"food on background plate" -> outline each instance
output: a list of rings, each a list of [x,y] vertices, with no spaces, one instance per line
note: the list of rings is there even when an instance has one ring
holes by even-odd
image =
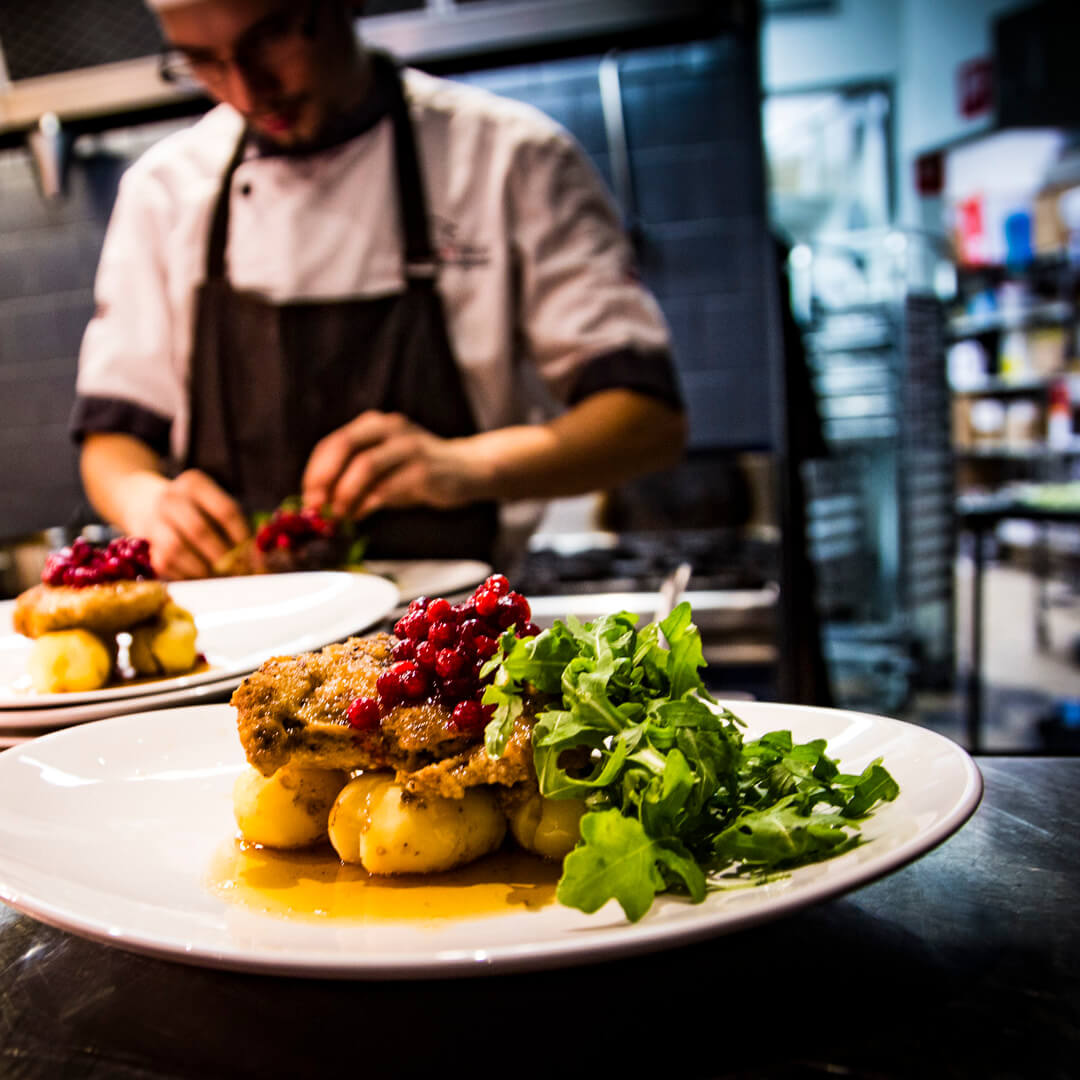
[[[359,564],[363,557],[364,541],[355,537],[355,523],[312,508],[301,508],[297,499],[288,499],[270,514],[257,515],[253,523],[253,536],[231,550],[214,565],[214,575],[222,576],[336,569]]]
[[[151,563],[147,540],[122,536],[100,547],[80,536],[69,546],[47,557],[40,582],[16,597],[13,618],[15,631],[34,640],[28,664],[31,684],[38,693],[84,692],[98,689],[124,678],[182,674],[198,665],[195,624],[192,615],[171,600],[165,583],[157,579]]]
[[[741,721],[709,695],[699,673],[705,662],[688,603],[680,604],[664,621],[637,628],[637,616],[623,611],[584,624],[571,617],[542,631],[531,622],[530,606],[502,575],[493,575],[462,603],[418,598],[389,634],[347,640],[314,653],[274,658],[246,679],[231,697],[250,767],[234,787],[234,812],[244,840],[269,847],[297,847],[329,841],[340,858],[373,874],[432,873],[453,868],[492,852],[509,836],[523,848],[563,864],[557,900],[590,913],[615,898],[632,921],[645,914],[657,893],[673,891],[700,902],[708,890],[742,879],[759,881],[852,849],[862,841],[858,823],[900,790],[879,760],[857,775],[842,773],[821,739],[794,746],[789,732],[778,731],[744,742]]]

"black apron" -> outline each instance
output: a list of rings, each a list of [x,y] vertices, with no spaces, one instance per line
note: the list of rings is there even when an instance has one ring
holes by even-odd
[[[225,261],[230,193],[234,172],[243,159],[246,136],[242,137],[226,171],[212,220],[205,282],[198,290],[190,388],[191,422],[187,466],[204,470],[250,513],[274,509],[286,496],[298,494],[305,465],[316,442],[366,409],[399,412],[437,436],[454,439],[478,431],[451,348],[440,297],[435,287],[436,260],[429,239],[425,196],[411,123],[398,71],[387,57],[375,55],[376,78],[387,80],[393,130],[398,203],[405,246],[405,291],[376,299],[274,303],[255,293],[234,290],[226,279]],[[497,505],[488,501],[449,511],[425,507],[380,511],[357,522],[357,534],[368,538],[367,555],[386,558],[473,558],[491,561],[497,529]]]

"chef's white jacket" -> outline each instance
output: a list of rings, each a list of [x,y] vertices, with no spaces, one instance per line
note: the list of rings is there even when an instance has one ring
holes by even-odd
[[[449,337],[480,430],[548,416],[553,404],[572,402],[598,389],[625,385],[677,402],[678,394],[670,363],[668,332],[657,303],[635,277],[631,250],[599,176],[567,133],[536,109],[473,87],[407,70],[404,77],[425,185]],[[94,430],[122,430],[140,436],[164,456],[183,461],[189,430],[188,383],[196,290],[204,276],[212,210],[243,125],[239,114],[221,104],[191,126],[156,143],[123,175],[95,282],[96,311],[81,343],[73,431],[77,439]],[[234,289],[255,291],[274,301],[378,297],[403,289],[402,241],[396,205],[390,120],[384,117],[372,129],[333,148],[303,156],[247,156],[232,178],[226,273]]]

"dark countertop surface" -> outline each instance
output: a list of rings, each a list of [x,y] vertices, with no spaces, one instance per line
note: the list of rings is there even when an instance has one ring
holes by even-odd
[[[413,1075],[447,1070],[460,1075],[800,1077],[824,1076],[1073,1077],[1080,1075],[1080,758],[983,758],[985,795],[973,818],[941,847],[879,882],[763,926],[652,955],[546,972],[439,981],[359,982],[289,979],[200,969],[126,953],[49,928],[0,904],[0,1078],[276,1077]]]

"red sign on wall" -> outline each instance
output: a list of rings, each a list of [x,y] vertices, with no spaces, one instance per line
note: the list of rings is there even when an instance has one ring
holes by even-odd
[[[989,112],[993,103],[993,66],[991,58],[981,57],[966,62],[959,66],[957,73],[957,85],[958,107],[960,115],[966,119],[974,118]]]

